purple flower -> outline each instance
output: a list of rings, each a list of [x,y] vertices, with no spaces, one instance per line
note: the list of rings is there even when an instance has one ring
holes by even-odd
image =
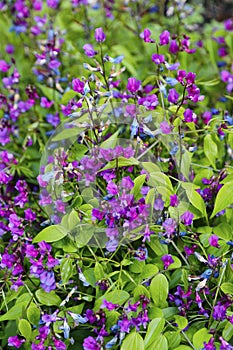
[[[10,44],[6,45],[5,51],[7,52],[5,53],[12,54],[14,53],[14,45]]]
[[[17,349],[21,347],[21,346],[25,341],[25,339],[20,339],[17,335],[15,336],[9,337],[8,340],[8,346],[11,346],[17,348]]]
[[[139,247],[134,253],[134,258],[135,258],[140,261],[143,261],[147,259],[148,257],[148,251],[146,247]]]
[[[47,1],[47,6],[51,8],[56,9],[59,4],[60,0],[47,0],[46,3]]]
[[[187,122],[192,122],[194,121],[193,116],[194,113],[193,112],[191,109],[187,108],[184,113],[184,121]]]
[[[108,193],[112,194],[113,195],[117,195],[118,193],[118,188],[116,184],[114,182],[110,181],[107,186],[107,189]]]
[[[90,44],[85,44],[83,47],[85,53],[88,57],[92,57],[96,55],[97,53],[94,49],[92,45]]]
[[[160,196],[159,198],[157,198],[154,202],[154,209],[157,210],[161,210],[159,211],[163,210],[164,206],[164,202]]]
[[[233,31],[233,20],[231,19],[227,19],[224,23],[225,29],[229,31]]]
[[[213,318],[216,320],[221,321],[225,319],[226,317],[226,311],[227,307],[224,305],[220,303],[222,302],[218,302],[216,306],[214,307],[213,314]]]
[[[6,64],[8,63],[3,60],[0,60],[0,71],[5,72],[7,72],[9,70],[10,66],[11,65]]]
[[[221,337],[219,337],[219,339],[221,342],[220,350],[233,350],[233,346],[232,346],[226,341]]]
[[[177,40],[172,40],[169,47],[169,52],[173,54],[176,54],[179,50],[179,46],[176,41]]]
[[[163,262],[165,271],[172,263],[174,263],[174,261],[171,255],[169,254],[165,254],[161,259]]]
[[[169,125],[167,121],[164,121],[160,123],[160,128],[162,132],[162,133],[166,134],[170,134],[172,130],[171,126]]]
[[[105,308],[110,311],[113,310],[114,310],[120,306],[118,304],[114,304],[110,302],[108,302],[105,298],[102,303],[101,308]]]
[[[138,103],[139,105],[143,105],[145,107],[150,110],[154,110],[159,103],[158,98],[155,94],[151,94],[153,95],[148,95],[145,97],[139,98]]]
[[[176,104],[178,101],[179,95],[175,89],[173,88],[169,90],[168,99],[169,102],[172,103]]]
[[[170,39],[170,32],[166,30],[162,32],[159,37],[160,39],[160,45],[167,45],[169,43]]]
[[[119,243],[118,240],[114,239],[110,239],[106,244],[106,249],[110,252],[114,252],[117,248]]]
[[[150,38],[151,34],[151,31],[150,30],[146,28],[147,29],[143,29],[145,30],[140,34],[140,39],[141,37],[144,41],[145,42],[154,42],[154,40]]]
[[[106,36],[102,29],[103,28],[96,28],[95,31],[95,40],[98,42],[104,42],[106,40]]]
[[[118,321],[118,325],[120,326],[120,331],[124,333],[129,333],[130,331],[131,322],[132,321],[128,320],[127,316],[124,316],[122,320]]]
[[[185,224],[184,225],[188,226],[191,225],[194,217],[194,214],[188,211],[187,211],[180,216],[181,221]]]
[[[66,350],[67,348],[65,343],[60,340],[55,338],[54,336],[53,339],[54,345],[56,350]]]
[[[204,342],[204,348],[202,349],[209,350],[216,350],[216,348],[214,344],[214,338],[212,337],[209,341],[208,343]]]
[[[55,281],[54,272],[52,271],[45,271],[47,270],[43,271],[39,277],[41,282],[41,286],[46,292],[50,292],[52,290],[56,289],[56,285]]]
[[[156,64],[160,64],[165,62],[164,55],[154,54],[152,54],[152,61]]]
[[[167,235],[169,239],[175,231],[175,230],[177,226],[177,224],[175,220],[171,218],[167,218],[163,223],[162,225],[165,230],[166,235]]]
[[[170,197],[170,205],[173,207],[177,207],[179,203],[179,202],[178,198],[176,194],[172,195]]]
[[[47,122],[51,124],[52,126],[57,127],[60,123],[60,117],[58,112],[54,113],[56,114],[47,114],[46,117]]]
[[[140,89],[141,83],[141,81],[136,79],[137,78],[131,77],[133,78],[129,78],[128,80],[127,87],[126,85],[127,90],[131,92],[131,93],[135,93],[136,92]]]
[[[72,84],[73,90],[79,93],[84,94],[84,89],[85,83],[83,82],[79,79],[73,79]]]
[[[90,336],[86,338],[85,337],[83,344],[83,346],[84,350],[99,350],[101,349],[101,345],[97,343],[96,339]]]
[[[142,242],[145,242],[147,240],[149,243],[150,241],[150,237],[152,233],[153,235],[153,231],[150,231],[149,226],[147,223],[146,228],[144,234],[144,236]]]
[[[192,72],[188,72],[186,76],[185,77],[186,82],[188,86],[194,84],[196,76],[196,74]]]
[[[127,177],[123,177],[122,179],[122,183],[121,184],[123,188],[131,190],[134,186],[134,182],[132,180],[128,175]]]
[[[41,97],[41,104],[40,102],[41,107],[46,108],[50,108],[53,104],[55,102],[51,101],[48,101],[46,97]]]
[[[218,236],[213,234],[213,236],[212,234],[209,238],[209,244],[214,247],[218,248],[219,247],[218,240]]]

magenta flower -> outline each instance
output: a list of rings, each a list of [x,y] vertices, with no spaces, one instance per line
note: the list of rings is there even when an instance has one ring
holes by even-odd
[[[98,42],[104,42],[106,40],[106,36],[105,33],[104,33],[102,28],[100,27],[101,28],[96,28],[95,31],[95,40]]]
[[[177,79],[183,86],[184,84],[184,79],[186,76],[186,71],[184,70],[179,70],[177,73]]]
[[[171,126],[169,125],[167,121],[164,121],[160,123],[160,128],[162,132],[162,133],[166,134],[170,134],[172,130]]]
[[[209,341],[208,343],[204,342],[204,348],[202,349],[209,350],[216,350],[216,348],[214,344],[214,338],[212,337]]]
[[[97,54],[97,50],[96,52],[91,44],[85,44],[83,47],[85,53],[88,57],[92,57],[96,55]]]
[[[169,52],[173,54],[176,54],[179,50],[179,46],[176,41],[177,40],[172,40],[169,47]]]
[[[20,339],[17,335],[15,336],[9,337],[8,340],[8,346],[14,347],[17,348],[17,349],[21,347],[21,346],[25,341],[25,339]]]
[[[187,122],[192,122],[194,121],[193,116],[194,113],[193,112],[191,109],[187,108],[184,113],[184,121]]]
[[[60,0],[47,0],[47,6],[51,8],[56,9],[58,7]]]
[[[160,45],[167,45],[169,43],[170,39],[170,32],[166,30],[162,32],[159,37],[160,39]]]
[[[174,261],[171,255],[169,254],[165,254],[161,259],[163,262],[165,271],[172,263],[174,263]]]
[[[173,88],[169,90],[168,99],[169,102],[175,104],[177,103],[179,98],[179,93],[178,95],[177,91]]]
[[[41,107],[46,108],[50,108],[53,104],[55,102],[51,101],[48,101],[46,97],[41,97],[41,104],[40,102]]]
[[[194,217],[194,214],[188,211],[187,211],[180,216],[181,221],[185,224],[184,225],[188,226],[191,225]]]
[[[72,84],[73,90],[79,93],[84,94],[84,89],[85,83],[83,82],[79,79],[73,79]]]
[[[110,181],[107,186],[107,189],[108,193],[112,194],[113,195],[117,195],[118,193],[118,188],[116,184],[114,182]]]
[[[154,110],[159,103],[158,98],[155,94],[151,94],[153,95],[148,95],[145,97],[139,98],[138,103],[139,105],[143,105],[145,107],[150,110]]]
[[[160,64],[165,62],[164,55],[154,54],[152,54],[152,61],[156,64]]]
[[[136,79],[137,78],[131,77],[133,78],[129,78],[128,80],[127,87],[126,85],[127,90],[131,92],[131,93],[135,93],[136,92],[140,89],[141,83],[141,81]]]
[[[179,202],[178,198],[176,194],[172,195],[170,197],[170,205],[173,207],[177,207],[179,203]]]
[[[218,240],[219,239],[218,236],[213,234],[213,236],[212,234],[209,238],[209,244],[214,247],[218,248],[219,247]]]
[[[105,298],[102,303],[101,308],[105,308],[110,311],[113,310],[114,310],[120,306],[117,304],[116,304],[109,302],[108,302]]]
[[[0,60],[0,71],[5,72],[7,72],[9,70],[10,66],[11,65],[7,64],[7,62],[3,60]]]
[[[141,37],[144,41],[145,42],[154,42],[154,40],[150,38],[151,34],[151,31],[148,29],[144,29],[144,30],[140,35],[140,39]]]
[[[229,31],[233,31],[233,20],[229,18],[230,19],[227,19],[224,23],[225,29]]]
[[[6,45],[5,51],[7,52],[5,53],[12,54],[14,53],[14,45],[10,44]]]
[[[162,225],[165,230],[165,233],[169,239],[172,236],[176,229],[177,225],[176,221],[175,220],[171,218],[167,218],[163,223]]]

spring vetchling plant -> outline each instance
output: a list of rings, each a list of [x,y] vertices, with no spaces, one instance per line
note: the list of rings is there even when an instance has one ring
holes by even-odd
[[[64,0],[0,1],[1,54],[0,59],[1,90],[0,95],[0,269],[1,291],[0,336],[2,349],[62,350],[69,349],[99,350],[110,349],[135,350],[233,350],[233,271],[232,255],[233,195],[233,129],[233,20],[205,22],[202,1],[182,1]]]

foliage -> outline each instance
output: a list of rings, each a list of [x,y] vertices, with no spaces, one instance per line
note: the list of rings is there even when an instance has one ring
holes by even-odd
[[[233,335],[232,211],[233,105],[233,21],[204,23],[201,1],[146,1],[31,0],[0,1],[1,56],[0,63],[1,84],[0,105],[0,216],[1,333],[1,348],[42,349],[70,349],[99,350],[105,349],[140,350],[232,349]]]

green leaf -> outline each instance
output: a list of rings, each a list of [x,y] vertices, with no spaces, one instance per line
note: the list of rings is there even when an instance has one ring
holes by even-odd
[[[177,347],[172,350],[189,350],[192,349],[190,350],[194,349],[186,345],[181,345]]]
[[[232,192],[233,182],[231,182],[223,185],[223,188],[222,186],[217,194],[215,202],[213,211],[211,215],[211,219],[212,218],[219,212],[224,209],[229,205],[233,203],[233,197]]]
[[[165,319],[161,318],[154,318],[149,324],[146,335],[144,340],[145,350],[147,350],[160,336],[162,331],[163,331],[165,323]]]
[[[168,192],[172,194],[173,190],[173,188],[170,180],[168,176],[161,172],[152,172],[154,173],[150,173],[150,177],[149,178],[148,183],[150,186],[159,187],[157,186],[164,188],[162,189],[167,189]]]
[[[159,270],[157,266],[153,264],[146,264],[143,269],[139,277],[140,277],[140,280],[146,279],[151,277],[158,273]]]
[[[77,226],[72,230],[72,237],[74,240],[78,248],[81,248],[87,245],[90,240],[96,231],[97,234],[98,229],[93,226],[89,224],[81,224]],[[102,228],[99,228],[100,233],[101,232],[105,229]],[[98,239],[98,236],[97,237]]]
[[[71,139],[71,138],[76,136],[80,134],[83,130],[82,128],[72,127],[74,128],[63,129],[65,130],[63,130],[52,138],[52,142],[61,141],[67,139]]]
[[[119,290],[115,289],[115,290],[105,294],[100,298],[97,300],[96,301],[95,305],[95,309],[97,309],[101,306],[102,302],[104,299],[115,304],[117,304],[121,305],[127,301],[130,297],[129,293],[123,290]]]
[[[181,339],[180,332],[172,331],[167,331],[169,332],[165,332],[164,335],[166,338],[168,342],[169,349],[173,349],[178,346],[179,346]]]
[[[112,135],[107,139],[100,144],[100,148],[107,149],[111,148],[115,148],[117,144],[118,140],[118,135],[120,131],[120,129],[118,130]]]
[[[218,149],[217,145],[213,140],[210,134],[207,134],[204,139],[204,151],[205,155],[209,161],[209,163],[214,167],[212,168],[216,169],[216,159],[218,155]]]
[[[230,341],[233,336],[233,324],[228,321],[227,322],[223,330],[222,337],[223,335],[223,337],[226,341]]]
[[[144,170],[146,170],[149,174],[152,173],[156,172],[160,172],[161,170],[157,165],[151,162],[142,162],[142,166]]]
[[[49,293],[46,292],[42,289],[38,289],[35,294],[39,302],[44,305],[50,306],[54,305],[58,306],[61,302],[61,301],[60,297],[56,295],[54,291],[50,291]]]
[[[64,93],[60,102],[61,104],[65,105],[72,99],[76,96],[78,96],[77,92],[73,91],[74,90],[71,90],[67,91]]]
[[[150,287],[150,291],[153,301],[155,305],[161,308],[167,306],[167,302],[166,302],[168,294],[168,289],[169,291],[167,278],[163,274],[159,274],[152,279]]]
[[[72,259],[70,259],[66,257],[67,258],[62,259],[62,261],[60,265],[61,278],[62,284],[66,284],[72,276],[73,274],[73,270]]]
[[[70,214],[68,216],[68,229],[71,231],[72,230],[80,223],[80,219],[78,213],[74,210],[72,210]]]
[[[127,166],[127,167],[135,165],[139,165],[139,161],[136,159],[132,157],[130,158],[119,157],[118,159],[115,159],[111,161],[103,168],[101,168],[98,172],[109,169],[113,169],[117,167],[123,167]]]
[[[150,299],[150,293],[147,288],[146,288],[142,285],[138,285],[135,289],[134,287],[133,294],[133,295],[136,300],[140,298],[141,295],[145,295],[146,297]]]
[[[68,235],[68,230],[64,227],[61,225],[53,225],[48,227],[47,227],[40,232],[33,240],[33,243],[37,243],[42,241],[49,242],[54,242],[59,240],[63,238]]]
[[[158,339],[147,348],[147,350],[168,350],[168,343],[166,337],[164,335],[160,335]]]
[[[138,200],[139,196],[140,198],[141,193],[141,191],[140,193],[142,187],[144,183],[146,178],[146,174],[141,174],[143,175],[140,175],[134,179],[134,186],[131,191],[130,193],[134,195],[135,200]]]
[[[233,284],[229,282],[224,282],[226,283],[223,283],[220,287],[222,291],[226,294],[233,295]]]
[[[40,320],[40,311],[38,307],[34,304],[31,304],[27,310],[27,317],[29,321],[32,325],[37,326]]]
[[[180,164],[179,174],[180,172],[187,180],[189,179],[190,167],[192,156],[191,152],[190,152],[186,150],[182,150],[181,159],[181,163],[180,160],[180,152],[178,149],[178,152],[176,154],[176,164],[177,166]]]
[[[28,340],[30,340],[31,336],[31,332],[32,332],[30,323],[25,319],[22,319],[19,321],[18,328],[22,336]]]
[[[206,328],[202,328],[196,332],[193,336],[193,344],[196,350],[200,350],[204,348],[203,347],[204,342],[208,343],[208,342],[212,336],[208,331]]]
[[[148,244],[155,253],[157,256],[161,256],[168,253],[168,249],[167,245],[161,244],[159,241],[158,237],[154,237],[156,236],[152,237],[151,238],[150,242],[148,242]]]
[[[24,310],[27,305],[29,300],[31,299],[30,294],[27,295],[29,295],[29,299],[27,301],[21,302],[20,302],[15,305],[7,312],[4,315],[0,316],[0,322],[8,320],[15,320],[21,317]]]
[[[124,340],[121,347],[121,350],[144,350],[144,346],[143,339],[139,333],[134,332],[134,333],[129,334]]]
[[[179,329],[182,330],[186,327],[187,327],[188,323],[188,321],[185,317],[177,315],[175,317],[175,322],[178,326]]]
[[[188,198],[191,204],[200,211],[203,215],[203,216],[207,217],[205,202],[204,201],[200,194],[196,191],[196,186],[190,183],[186,183],[184,182],[183,181],[182,186],[185,190]]]

